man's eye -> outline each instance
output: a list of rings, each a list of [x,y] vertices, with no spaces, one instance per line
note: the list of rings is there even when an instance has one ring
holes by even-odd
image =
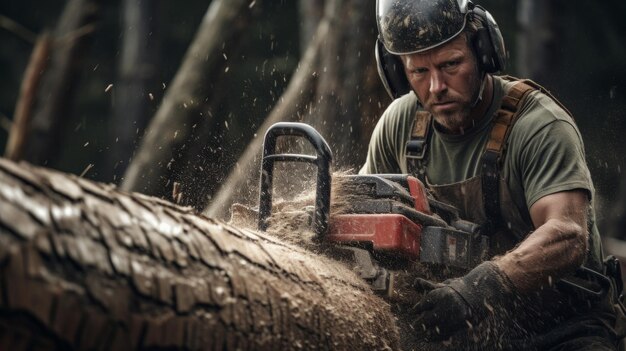
[[[427,69],[425,68],[417,68],[413,70],[412,73],[417,74],[423,74],[427,72]]]
[[[443,64],[444,68],[452,68],[458,66],[459,62],[460,61],[455,60],[453,61],[448,61]]]

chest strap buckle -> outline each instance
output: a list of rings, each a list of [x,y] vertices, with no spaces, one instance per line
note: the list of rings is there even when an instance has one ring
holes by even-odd
[[[426,147],[427,141],[424,137],[424,139],[412,139],[406,142],[406,157],[412,159],[423,160],[426,153]]]

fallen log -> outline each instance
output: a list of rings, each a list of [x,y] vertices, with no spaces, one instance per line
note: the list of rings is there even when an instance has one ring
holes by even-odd
[[[399,349],[399,334],[388,304],[373,294],[365,284],[343,265],[262,233],[236,228],[159,199],[118,191],[114,186],[96,183],[75,176],[0,159],[0,350],[44,349],[49,350],[93,349],[108,350],[144,349],[235,350],[324,349]]]

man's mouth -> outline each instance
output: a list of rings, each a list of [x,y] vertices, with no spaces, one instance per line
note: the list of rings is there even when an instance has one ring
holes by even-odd
[[[443,102],[437,102],[432,104],[433,108],[438,109],[448,109],[453,107],[456,103],[455,101],[445,101]]]

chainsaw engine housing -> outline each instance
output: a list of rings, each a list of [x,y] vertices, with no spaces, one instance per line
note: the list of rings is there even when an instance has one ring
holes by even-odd
[[[334,214],[330,218],[327,240],[340,244],[370,247],[375,253],[398,256],[410,260],[424,263],[462,268],[470,268],[485,258],[488,246],[486,238],[480,234],[478,225],[458,219],[458,212],[455,208],[438,202],[430,197],[423,185],[417,178],[406,175],[386,175],[364,175],[346,176],[341,180],[342,192],[349,193],[350,199],[349,204],[341,214]]]

